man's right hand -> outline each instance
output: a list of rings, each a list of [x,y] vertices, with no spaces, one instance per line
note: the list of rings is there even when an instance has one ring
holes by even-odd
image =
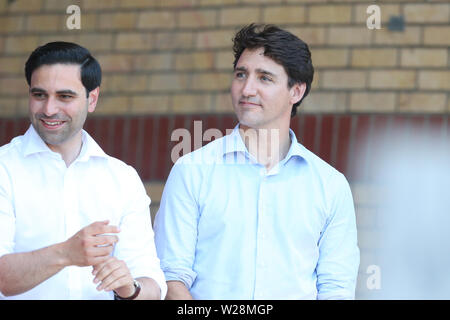
[[[118,227],[109,225],[109,221],[100,221],[91,224],[82,229],[73,236],[67,240],[53,245],[32,251],[7,254],[0,257],[0,291],[6,296],[16,295],[27,291],[51,277],[67,266],[73,265],[80,266],[94,266],[107,260],[114,249],[114,244],[118,241],[118,237],[112,234],[120,232]]]
[[[119,240],[117,236],[111,234],[120,232],[119,228],[116,226],[109,225],[109,221],[99,221],[91,224],[80,230],[73,236],[63,243],[64,248],[63,251],[68,265],[85,266],[94,266],[107,260],[114,248],[114,244]]]

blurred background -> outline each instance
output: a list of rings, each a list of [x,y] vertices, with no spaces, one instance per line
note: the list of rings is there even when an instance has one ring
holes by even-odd
[[[172,166],[171,149],[181,141],[171,141],[171,133],[179,127],[194,133],[194,121],[201,121],[202,132],[215,127],[223,132],[235,126],[229,94],[233,58],[231,48],[233,35],[241,27],[250,23],[272,23],[288,29],[310,45],[315,73],[311,93],[304,101],[291,124],[300,142],[346,175],[352,187],[356,208],[361,261],[356,299],[450,299],[450,217],[450,126],[449,122],[450,104],[450,3],[446,1],[393,0],[389,1],[341,0],[160,0],[0,0],[0,145],[7,143],[15,136],[24,133],[28,127],[28,89],[23,72],[25,60],[37,46],[56,40],[76,42],[88,48],[101,64],[104,73],[97,111],[89,117],[85,127],[107,153],[121,159],[137,169],[152,200],[152,217],[156,213],[165,181]],[[369,28],[376,20],[375,11],[366,12],[370,5],[377,5],[380,13],[380,28]],[[66,11],[71,4],[79,7],[79,23],[77,27],[77,11]],[[199,146],[192,141],[192,148]]]

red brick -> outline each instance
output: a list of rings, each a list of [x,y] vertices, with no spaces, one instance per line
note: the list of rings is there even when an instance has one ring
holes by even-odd
[[[12,119],[8,119],[4,120],[4,142],[5,140],[7,144],[8,143],[15,137],[14,126],[14,120]]]
[[[356,129],[352,138],[353,144],[350,157],[349,166],[349,176],[351,180],[366,180],[367,178],[368,150],[369,127],[370,123],[370,116],[366,115],[359,115],[356,119]]]
[[[187,118],[183,115],[175,115],[174,118],[173,122],[173,126],[172,128],[173,130],[180,129],[185,127],[185,118]],[[172,135],[172,132],[171,133]]]
[[[370,146],[371,154],[379,154],[383,152],[386,144],[389,140],[391,136],[389,129],[390,129],[390,121],[392,118],[392,116],[386,115],[373,115],[372,129],[372,133],[370,139]],[[379,172],[377,171],[379,167],[377,161],[371,160],[367,169],[368,179],[375,179]]]
[[[96,132],[96,127],[95,118],[88,117],[85,123],[83,128],[90,136],[94,138],[94,141],[96,137],[95,130]]]
[[[202,121],[202,128],[203,134],[206,130],[211,129],[218,129],[219,125],[219,120],[217,115],[204,115]]]
[[[156,123],[155,116],[147,116],[144,120],[144,127],[143,132],[144,130],[143,146],[144,146],[142,154],[142,164],[141,177],[144,181],[153,180],[152,169],[153,164],[156,160],[155,153],[153,152],[154,148],[154,142],[156,139],[154,132],[154,128]]]
[[[319,157],[327,162],[331,165],[333,165],[332,152],[333,132],[334,124],[334,120],[335,116],[331,115],[323,115],[321,119],[320,138],[319,150],[318,155]]]
[[[220,116],[216,115],[208,115],[204,117],[203,136],[205,132],[205,131],[209,129],[216,129],[220,130]],[[211,142],[218,138],[216,137],[212,137]],[[204,145],[205,145],[211,141],[205,141],[204,140]]]
[[[17,119],[16,126],[16,136],[25,134],[25,133],[28,129],[30,125],[30,120],[27,118],[19,118],[21,119]]]
[[[172,151],[175,146],[183,142],[182,137],[181,139],[172,141],[171,137],[173,132],[178,129],[185,129],[186,116],[184,115],[174,115],[172,120],[171,121],[171,131],[169,134],[169,140],[168,144],[169,150],[169,160],[170,167],[173,166],[174,162],[175,161],[180,157],[184,155],[181,151],[173,160],[171,157]]]
[[[4,135],[5,137],[5,130],[6,124],[4,119],[0,118],[0,146],[7,144],[7,140],[6,142]]]
[[[352,116],[344,115],[339,118],[339,127],[337,143],[336,156],[335,168],[339,171],[345,174],[347,173],[348,155],[350,143],[350,136],[351,130]]]
[[[204,130],[203,116],[198,114],[192,114],[188,119],[188,125],[189,123],[188,129],[191,135],[191,149],[192,151],[196,150],[202,146],[204,141],[200,141],[202,143],[197,143],[200,142],[196,139],[200,139],[196,137],[195,126],[195,122],[200,121],[202,125],[202,127],[201,134],[202,132],[203,134]]]
[[[157,164],[155,174],[155,180],[166,181],[168,174],[167,169],[168,165],[167,160],[165,156],[170,152],[168,146],[170,141],[169,124],[169,120],[167,116],[161,116],[158,120],[158,134],[157,145],[155,149],[153,149],[157,154]]]
[[[93,119],[95,122],[95,139],[96,141],[103,150],[108,153],[111,148],[110,144],[108,142],[113,139],[109,139],[110,134],[111,136],[110,128],[111,118],[109,117],[98,117]]]
[[[128,136],[126,144],[125,143],[126,148],[124,156],[124,161],[129,165],[133,166],[138,172],[141,171],[138,165],[138,153],[141,149],[143,145],[139,145],[139,128],[140,122],[138,117],[134,117],[126,119],[128,123],[127,126]]]
[[[290,124],[290,128],[293,130],[297,137],[298,140],[299,124],[300,120],[299,122],[300,117],[298,116],[294,116],[296,117],[291,118]]]
[[[317,153],[317,150],[315,150],[315,140],[316,134],[315,134],[317,122],[317,116],[315,115],[305,115],[303,124],[302,133],[300,137],[300,143],[302,143],[306,148],[315,153]]]
[[[111,150],[111,156],[122,160],[123,154],[123,148],[124,126],[124,118],[121,116],[119,116],[114,118],[114,119],[113,142],[114,140],[113,146]]]
[[[236,126],[238,121],[234,115],[224,115],[222,119],[222,127],[225,135],[227,130],[232,130]]]

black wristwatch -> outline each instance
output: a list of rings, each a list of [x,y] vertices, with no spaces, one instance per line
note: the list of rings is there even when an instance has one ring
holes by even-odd
[[[141,286],[139,282],[135,278],[133,282],[135,289],[135,291],[131,296],[127,297],[120,297],[114,290],[114,294],[115,300],[134,300],[139,294],[141,290]]]

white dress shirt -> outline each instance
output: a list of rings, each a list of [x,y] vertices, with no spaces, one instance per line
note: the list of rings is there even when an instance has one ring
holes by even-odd
[[[155,247],[149,209],[150,200],[135,169],[119,160],[107,155],[83,129],[81,152],[75,161],[67,168],[60,154],[51,151],[31,125],[26,133],[13,139],[9,144],[0,147],[0,256],[11,253],[27,252],[65,241],[86,226],[96,221],[109,220],[111,225],[119,226],[121,231],[118,235],[119,239],[113,252],[113,256],[125,261],[133,277],[152,277],[158,284],[161,290],[161,298],[164,299],[167,288]],[[7,299],[113,299],[113,292],[96,291],[97,284],[93,283],[92,267],[69,266],[27,292]]]

